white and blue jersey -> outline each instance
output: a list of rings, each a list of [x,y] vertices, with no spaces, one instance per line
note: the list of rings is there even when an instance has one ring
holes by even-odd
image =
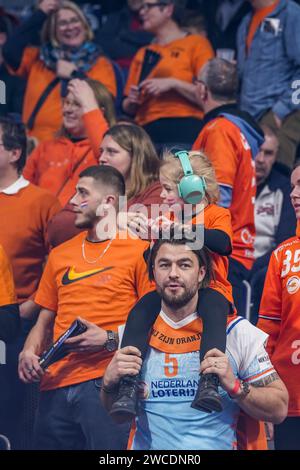
[[[219,413],[213,412],[209,414],[191,408],[191,404],[197,389],[199,378],[199,350],[202,327],[202,323],[197,314],[193,314],[178,323],[173,322],[162,311],[154,326],[150,342],[150,347],[142,368],[140,386],[141,390],[140,411],[131,434],[129,449],[138,450],[229,450],[236,449],[236,425],[240,410],[238,406],[220,386],[219,391],[222,398],[223,411]],[[249,382],[254,382],[263,376],[271,374],[274,370],[264,347],[268,336],[241,317],[237,317],[227,325],[227,344],[226,353],[229,358],[234,374],[239,378]]]

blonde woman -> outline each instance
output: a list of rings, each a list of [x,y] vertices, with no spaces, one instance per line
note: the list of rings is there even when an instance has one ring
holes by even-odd
[[[204,216],[204,245],[212,252],[214,279],[207,288],[201,290],[201,294],[197,310],[203,321],[203,330],[201,342],[200,362],[202,362],[207,352],[215,347],[224,353],[226,345],[226,329],[227,315],[233,312],[232,288],[227,279],[228,263],[227,257],[231,252],[231,221],[229,211],[216,205],[218,198],[218,188],[213,167],[207,157],[202,152],[195,152],[179,151],[174,154],[170,153],[165,154],[160,170],[160,181],[162,188],[161,195],[163,202],[171,206],[178,203],[183,209],[185,203],[191,204],[193,209],[190,224],[197,223],[199,204],[203,204]],[[131,312],[128,318],[121,346],[136,346],[141,352],[141,357],[145,357],[148,345],[147,338],[161,308],[161,298],[156,292],[152,292],[141,299]],[[200,382],[191,406],[203,412],[222,411],[222,401],[218,391],[218,379],[212,367],[207,375],[200,375]],[[137,400],[137,377],[126,376],[121,383],[118,396],[112,408],[111,413],[116,420],[121,420],[131,419],[136,412]],[[189,188],[185,186],[186,170],[191,168],[195,184]],[[175,294],[181,296],[183,289],[178,288]]]
[[[27,80],[27,84],[23,109],[23,121],[26,125],[30,136],[34,136],[41,142],[52,138],[61,126],[62,118],[61,96],[65,96],[68,80],[75,78],[89,78],[100,81],[115,97],[116,91],[116,84],[113,68],[109,60],[104,57],[100,49],[93,41],[93,33],[83,13],[75,3],[63,0],[42,0],[32,17],[15,30],[8,40],[3,51],[4,58],[10,72]],[[36,39],[36,33],[42,30],[42,47],[32,47],[31,45]]]

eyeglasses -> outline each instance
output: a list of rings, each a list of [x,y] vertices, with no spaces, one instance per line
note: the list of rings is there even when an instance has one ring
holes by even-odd
[[[76,17],[74,17],[69,20],[61,20],[57,22],[57,26],[62,29],[66,28],[67,26],[71,26],[76,25],[80,23],[82,23],[81,22],[80,18]]]
[[[151,9],[152,8],[162,6],[166,6],[168,5],[164,2],[156,2],[154,3],[146,2],[139,8],[139,12],[141,12],[143,10],[147,11]]]

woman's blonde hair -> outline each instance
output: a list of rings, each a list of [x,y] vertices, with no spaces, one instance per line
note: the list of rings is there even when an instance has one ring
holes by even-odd
[[[126,188],[127,198],[130,199],[136,196],[146,189],[153,182],[158,181],[159,169],[159,160],[152,142],[149,136],[143,128],[134,124],[117,124],[107,131],[104,136],[109,136],[121,147],[128,152],[131,157],[130,180],[130,185]]]
[[[78,16],[82,23],[86,32],[86,41],[92,41],[94,37],[94,34],[82,10],[73,2],[67,0],[63,0],[60,4],[59,8],[53,13],[49,15],[45,22],[43,27],[41,36],[42,40],[42,44],[50,42],[53,47],[60,47],[61,45],[58,41],[56,36],[57,26],[57,22],[58,14],[60,10],[66,9],[70,10]]]
[[[206,189],[205,196],[209,204],[212,204],[217,202],[219,198],[219,189],[214,169],[210,161],[202,151],[189,151],[188,154],[191,166],[195,175],[201,176],[205,179],[206,185]],[[163,159],[160,166],[160,172],[174,184],[178,184],[185,174],[179,159],[175,157],[171,150],[166,150],[163,155]]]
[[[85,80],[92,89],[96,99],[98,106],[102,111],[105,118],[109,126],[110,127],[115,125],[117,121],[116,118],[115,108],[114,101],[113,97],[106,87],[98,81],[89,78]],[[64,129],[63,125],[58,133],[56,137],[69,137],[69,133]]]

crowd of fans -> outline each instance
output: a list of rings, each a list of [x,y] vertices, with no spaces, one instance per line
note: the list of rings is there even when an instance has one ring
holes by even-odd
[[[295,377],[299,374],[299,321],[296,316],[300,289],[299,264],[300,107],[297,89],[300,77],[300,7],[295,0],[139,0],[91,2],[62,0],[2,1],[0,9],[0,83],[4,85],[0,102],[0,340],[6,342],[6,360],[0,364],[0,433],[8,437],[13,448],[54,449],[124,449],[128,439],[129,419],[136,419],[141,430],[151,415],[152,401],[142,417],[136,418],[141,365],[152,360],[153,348],[165,352],[165,377],[176,377],[177,364],[173,349],[157,344],[158,331],[176,336],[163,308],[169,305],[162,293],[165,284],[145,266],[153,244],[152,228],[161,234],[164,226],[192,231],[201,225],[205,250],[199,258],[209,279],[197,287],[193,334],[202,336],[200,354],[201,374],[189,401],[193,410],[190,419],[206,427],[196,413],[215,416],[215,432],[220,432],[218,416],[228,412],[229,400],[241,391],[239,421],[232,425],[238,439],[214,443],[222,448],[266,449],[264,421],[273,422],[276,449],[299,449],[300,415],[300,387]],[[86,331],[67,342],[68,354],[44,371],[39,362],[40,355],[79,317]],[[228,386],[228,378],[206,362],[215,349],[219,353],[213,358],[223,364],[229,354],[237,360],[233,372],[241,385]],[[250,353],[239,354],[240,343],[228,335],[236,318],[245,318],[253,324],[245,328]],[[36,382],[42,382],[36,416],[26,417],[26,391]],[[118,218],[115,237],[99,231],[99,223],[109,215],[111,207]],[[193,206],[188,222],[169,212],[174,203],[182,215],[186,203]],[[264,386],[274,407],[274,417],[256,388]],[[140,433],[135,447],[131,436],[129,448],[146,448],[152,444]],[[24,425],[34,422],[34,437],[24,444]],[[215,448],[199,434],[199,445],[193,441],[186,448]],[[164,204],[167,208],[163,217],[153,218],[153,206]],[[180,245],[166,254],[165,266],[183,249]],[[183,354],[199,351],[199,341],[195,349],[181,349]],[[257,407],[246,404],[252,392]],[[288,389],[290,404],[285,406],[285,385]],[[128,320],[122,342],[120,328]],[[110,361],[119,342],[121,351]],[[135,238],[119,235],[134,231]],[[126,208],[118,201],[127,196]],[[256,322],[265,333],[255,329]],[[145,378],[150,370],[142,369]]]

